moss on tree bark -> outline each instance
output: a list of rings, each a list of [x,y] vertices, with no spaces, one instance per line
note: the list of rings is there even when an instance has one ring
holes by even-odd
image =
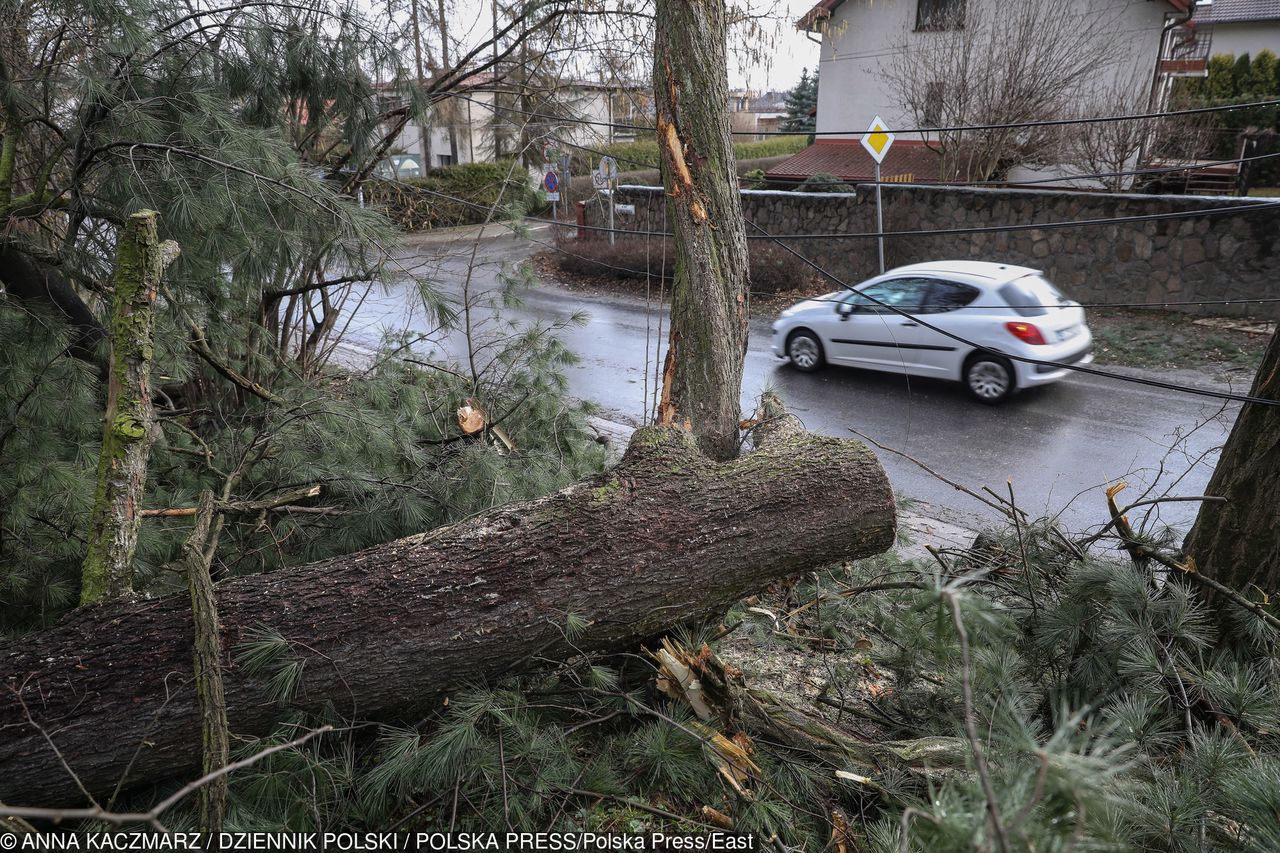
[[[82,570],[81,605],[126,595],[132,590],[132,565],[140,522],[138,513],[145,485],[147,465],[156,430],[151,396],[150,375],[153,352],[153,310],[164,265],[172,244],[161,245],[157,236],[156,212],[145,210],[131,215],[118,241],[109,337],[111,348],[104,429],[98,464],[94,503],[90,520],[87,551]]]

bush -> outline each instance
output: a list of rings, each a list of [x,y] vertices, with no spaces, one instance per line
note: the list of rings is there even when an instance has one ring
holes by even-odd
[[[809,177],[800,185],[799,190],[803,192],[850,193],[855,191],[854,187],[842,181],[833,175],[826,173],[819,173]]]
[[[670,240],[628,238],[620,235],[615,244],[611,246],[606,239],[594,238],[559,241],[555,261],[559,269],[569,273],[585,275],[609,275],[626,280],[643,281],[648,278],[671,277],[674,267],[674,247]],[[810,288],[818,282],[817,276],[799,263],[793,255],[770,241],[748,241],[751,293],[766,295]]]
[[[497,202],[499,209],[494,218],[500,218],[503,210],[513,208],[523,211],[539,206],[539,196],[523,167],[513,161],[505,160],[494,163],[462,164],[431,169],[424,177],[398,180],[371,179],[366,185],[366,199],[370,204],[382,207],[390,218],[405,231],[421,231],[436,228],[483,223],[491,207]]]
[[[809,146],[808,138],[803,135],[774,137],[761,141],[735,143],[735,156],[740,161],[792,155]],[[618,160],[620,171],[627,171],[657,168],[658,158],[657,142],[651,140],[609,145],[600,147],[600,152],[612,156]]]
[[[807,148],[810,143],[809,138],[803,134],[787,136],[773,137],[762,141],[739,143],[735,144],[735,151],[738,159],[743,160],[781,156],[789,156]]]

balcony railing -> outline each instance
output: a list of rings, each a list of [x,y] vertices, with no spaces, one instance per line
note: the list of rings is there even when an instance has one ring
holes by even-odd
[[[1193,24],[1184,24],[1173,29],[1166,37],[1160,61],[1160,69],[1162,73],[1174,76],[1204,76],[1207,72],[1207,65],[1211,50],[1212,30],[1210,26],[1197,26]]]

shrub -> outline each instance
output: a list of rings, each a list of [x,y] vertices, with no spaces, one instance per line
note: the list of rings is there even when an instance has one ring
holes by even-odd
[[[761,141],[735,143],[735,156],[740,161],[792,155],[807,147],[809,143],[807,137],[802,135],[774,137]],[[600,147],[601,153],[615,157],[619,163],[620,172],[657,168],[658,158],[657,142],[651,140],[609,145]]]
[[[805,192],[850,193],[855,191],[854,187],[842,181],[838,178],[828,173],[819,173],[809,177],[800,185],[799,190]]]
[[[738,143],[734,147],[738,159],[743,160],[781,156],[789,156],[807,148],[810,143],[809,138],[804,135],[774,137],[761,141]]]
[[[474,163],[433,168],[423,177],[394,181],[373,178],[366,185],[366,201],[384,208],[388,216],[407,232],[485,222],[490,206],[498,203],[499,211],[494,218],[500,218],[501,210],[514,207],[524,211],[538,206],[538,194],[523,167],[512,161],[501,161],[494,163]]]
[[[559,250],[555,255],[555,263],[565,272],[588,275],[609,275],[632,281],[643,281],[648,278],[671,277],[674,267],[674,247],[670,240],[629,238],[620,235],[615,244],[610,245],[606,239],[592,238],[558,241]],[[817,283],[817,277],[785,250],[771,241],[748,241],[751,292],[757,294],[772,294],[808,288]]]

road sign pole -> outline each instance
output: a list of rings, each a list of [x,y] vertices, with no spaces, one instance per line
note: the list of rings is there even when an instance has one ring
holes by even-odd
[[[877,222],[879,269],[882,275],[885,271],[885,257],[884,246],[881,185],[881,166],[878,161],[875,166],[876,224]]]
[[[608,155],[601,158],[598,172],[605,181],[608,205],[609,241],[611,246],[615,244],[615,195],[617,184],[618,170],[616,160]]]
[[[563,188],[566,212],[566,220],[572,220],[571,175],[571,159],[569,154],[565,152],[560,152],[560,183]]]
[[[614,194],[616,187],[616,183],[612,178],[609,182],[609,241],[611,246],[615,244],[615,198]]]
[[[880,274],[884,274],[885,268],[881,183],[882,183],[881,165],[896,137],[877,115],[860,139],[861,144],[875,162],[874,174],[878,253]]]

